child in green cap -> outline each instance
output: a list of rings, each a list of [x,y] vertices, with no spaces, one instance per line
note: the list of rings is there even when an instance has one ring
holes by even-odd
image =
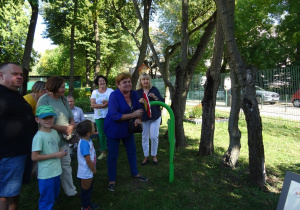
[[[60,175],[62,171],[60,158],[67,155],[67,151],[60,151],[58,144],[60,139],[56,130],[50,129],[54,123],[55,112],[52,106],[48,105],[42,105],[37,108],[36,113],[36,120],[39,125],[39,129],[33,139],[32,146],[32,160],[38,162],[38,179],[40,196],[39,203],[39,209],[54,209],[54,204],[59,194],[60,188]]]

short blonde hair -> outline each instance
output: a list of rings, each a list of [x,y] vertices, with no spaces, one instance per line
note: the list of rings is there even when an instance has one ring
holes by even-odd
[[[32,92],[35,93],[41,92],[45,87],[45,82],[43,81],[37,81],[37,83],[36,81],[32,87]]]
[[[138,85],[137,83],[138,87],[137,89],[142,89],[142,87],[141,80],[146,77],[149,79],[150,84],[149,85],[149,89],[151,89],[153,85],[152,86],[151,78],[148,74],[145,73],[141,74],[138,80]]]
[[[131,81],[132,79],[132,77],[130,73],[123,72],[119,74],[118,74],[115,80],[117,85],[119,85],[122,80],[130,78]]]

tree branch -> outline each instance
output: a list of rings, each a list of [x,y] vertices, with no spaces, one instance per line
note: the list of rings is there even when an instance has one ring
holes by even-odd
[[[131,35],[134,40],[136,44],[136,45],[139,49],[141,46],[141,45],[138,39],[137,38],[137,34],[139,31],[141,27],[140,24],[137,28],[135,32],[133,32],[127,27],[123,21],[123,20],[119,13],[121,9],[122,8],[117,9],[115,6],[114,1],[112,1],[113,5],[113,9],[114,9],[116,13],[115,12],[116,17],[120,22],[121,23],[121,27]]]
[[[151,40],[149,34],[149,32],[146,27],[143,20],[139,10],[139,8],[137,4],[136,0],[133,0],[134,5],[138,18],[139,19],[145,35],[148,43],[155,59],[155,61],[156,61],[164,81],[167,86],[173,91],[173,87],[174,88],[169,80],[166,79],[166,74],[163,69],[158,57],[157,53]]]

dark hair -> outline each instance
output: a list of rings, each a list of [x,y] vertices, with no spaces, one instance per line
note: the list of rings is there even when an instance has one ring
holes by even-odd
[[[94,83],[97,87],[98,86],[98,82],[99,78],[103,78],[105,81],[107,85],[107,78],[106,77],[102,75],[99,75],[95,78]]]
[[[14,65],[21,67],[18,63],[10,62],[3,62],[5,63],[0,63],[0,71],[4,69],[9,65],[11,64]]]
[[[125,79],[126,79],[130,78],[128,79],[132,80],[132,78],[131,74],[126,72],[121,72],[123,73],[118,74],[115,80],[117,85],[120,84],[121,81]]]
[[[47,81],[45,85],[45,87],[49,92],[56,93],[63,83],[65,82],[64,79],[58,76],[53,76],[51,77],[47,80]]]
[[[93,131],[92,130],[92,126],[93,122],[89,120],[85,119],[87,120],[84,120],[78,123],[76,129],[77,132],[81,137],[85,137],[88,133],[89,132]]]

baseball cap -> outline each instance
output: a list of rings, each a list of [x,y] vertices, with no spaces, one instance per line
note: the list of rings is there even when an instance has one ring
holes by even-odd
[[[40,118],[44,118],[48,116],[56,116],[55,112],[53,107],[49,105],[41,105],[43,106],[39,106],[36,111],[36,116]]]

